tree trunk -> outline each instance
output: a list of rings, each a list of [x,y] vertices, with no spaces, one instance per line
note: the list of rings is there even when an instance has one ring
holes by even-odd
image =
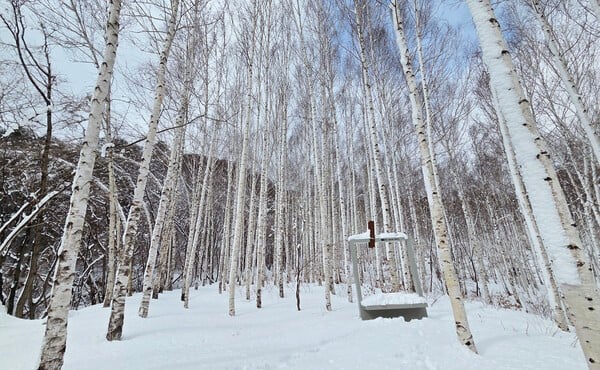
[[[257,239],[257,253],[256,263],[257,267],[256,290],[256,304],[257,308],[262,308],[262,290],[264,277],[266,241],[267,227],[267,217],[268,209],[267,198],[268,184],[267,180],[268,172],[268,160],[269,156],[267,152],[268,148],[268,136],[264,129],[262,135],[262,150],[260,183],[259,198],[259,204],[257,220],[257,228],[258,232]]]
[[[226,282],[225,274],[227,261],[227,255],[229,251],[231,238],[230,236],[231,224],[231,202],[234,177],[234,167],[232,161],[228,161],[227,174],[227,188],[225,208],[225,217],[222,235],[218,269],[219,289],[219,294],[221,294]]]
[[[88,124],[85,137],[80,153],[79,161],[73,181],[72,193],[61,244],[58,254],[58,262],[56,266],[53,285],[48,312],[45,334],[43,339],[39,369],[56,369],[62,366],[66,346],[68,313],[71,299],[76,263],[81,240],[90,187],[98,143],[103,110],[113,70],[118,42],[119,20],[121,8],[121,0],[111,0],[110,4],[105,38],[106,44],[101,67],[93,93]]]
[[[207,192],[211,181],[213,169],[213,153],[216,140],[213,138],[210,143],[208,156],[206,159],[206,164],[204,168],[204,173],[202,182],[200,186],[199,202],[197,206],[194,220],[195,224],[193,228],[193,235],[189,236],[188,247],[186,251],[186,260],[185,269],[183,272],[183,281],[182,294],[184,302],[184,308],[189,308],[189,289],[192,282],[194,266],[198,264],[196,257],[201,232],[203,231],[201,227],[202,225],[203,217],[209,217],[205,215],[206,207]]]
[[[392,16],[396,32],[396,38],[400,52],[403,70],[409,87],[412,116],[418,139],[422,165],[430,209],[434,235],[438,249],[442,269],[447,290],[450,297],[458,337],[459,341],[473,352],[477,353],[472,334],[470,330],[455,268],[453,263],[451,250],[448,241],[448,232],[440,190],[434,178],[434,169],[436,165],[431,155],[431,142],[426,133],[427,131],[423,120],[421,108],[423,105],[417,87],[416,79],[412,69],[408,46],[405,37],[404,24],[401,14],[401,10],[398,1],[394,1],[392,8]]]
[[[250,300],[251,296],[250,289],[252,279],[253,263],[252,259],[255,235],[256,227],[255,211],[256,205],[256,189],[257,177],[255,172],[253,170],[251,181],[252,181],[251,190],[251,196],[249,206],[249,218],[247,228],[248,232],[247,232],[245,256],[244,261],[245,261],[244,268],[244,279],[246,296],[246,300]]]
[[[279,100],[280,106],[277,108],[280,122],[279,133],[278,173],[276,189],[275,231],[275,239],[274,246],[277,257],[276,259],[277,263],[276,269],[277,273],[277,283],[280,298],[284,298],[284,280],[285,260],[284,227],[285,183],[286,176],[285,171],[287,132],[287,113],[285,108],[281,106],[286,103]]]
[[[143,151],[133,198],[124,232],[123,244],[124,248],[122,252],[116,278],[111,313],[106,337],[109,341],[121,339],[124,318],[125,300],[127,293],[127,286],[131,278],[131,265],[135,241],[139,224],[140,213],[150,169],[150,164],[156,139],[157,128],[166,87],[165,82],[167,63],[176,30],[179,6],[179,0],[171,0],[171,13],[168,24],[168,30],[160,57],[154,101],[148,132]]]
[[[497,108],[498,116],[498,123],[503,141],[504,148],[507,159],[509,171],[511,175],[513,184],[515,188],[515,192],[525,224],[530,243],[536,256],[537,261],[547,293],[547,298],[553,314],[553,318],[561,330],[565,331],[569,331],[568,325],[561,301],[556,281],[552,272],[550,261],[548,255],[544,246],[544,242],[540,235],[538,226],[533,216],[532,210],[524,187],[522,178],[518,171],[518,164],[515,158],[514,150],[509,136],[506,122],[500,112]],[[492,89],[492,97],[496,107],[498,104],[496,94]]]
[[[491,6],[489,0],[467,0],[481,44],[483,59],[489,70],[491,87],[497,94],[499,113],[504,117],[515,154],[516,161],[519,165],[523,182],[531,203],[533,213],[552,264],[552,269],[563,293],[567,306],[567,312],[575,328],[589,367],[600,368],[600,312],[599,308],[600,296],[594,282],[589,262],[585,259],[580,238],[567,204],[564,192],[560,184],[545,142],[541,137],[532,115],[530,105],[524,94],[504,38]]]
[[[231,250],[231,256],[229,268],[229,316],[235,316],[235,293],[236,277],[238,269],[238,251],[240,247],[243,236],[244,216],[246,185],[246,172],[248,157],[249,134],[250,130],[253,106],[253,102],[254,58],[255,40],[257,19],[253,19],[248,52],[248,66],[246,106],[246,118],[243,122],[242,127],[243,132],[242,141],[242,145],[238,170],[236,202],[234,225],[233,232],[234,232]],[[256,13],[257,5],[255,2],[253,12]]]
[[[108,264],[107,279],[105,285],[105,294],[103,303],[103,307],[110,307],[116,272],[117,262],[117,252],[119,249],[119,244],[120,236],[117,225],[120,221],[117,214],[117,204],[118,200],[114,167],[114,154],[111,147],[107,154],[107,167],[109,186],[109,190],[108,194],[109,200],[109,218],[108,241]],[[106,102],[105,136],[108,143],[112,144],[111,119],[111,107],[110,90]]]
[[[366,2],[362,2],[358,0],[354,0],[355,10],[356,14],[357,30],[360,48],[360,56],[362,71],[362,77],[365,88],[367,102],[368,106],[367,115],[369,118],[369,137],[372,149],[371,153],[374,165],[373,169],[377,183],[377,187],[381,204],[383,220],[383,232],[392,232],[390,204],[388,199],[387,186],[384,179],[383,170],[383,165],[381,159],[382,155],[379,148],[379,141],[377,131],[377,126],[374,111],[374,104],[365,51],[364,30],[364,9],[368,6]],[[392,286],[391,291],[396,292],[400,290],[400,285],[397,270],[398,266],[398,262],[394,247],[393,249],[386,245],[386,251],[390,251],[385,255],[389,256],[389,268]]]
[[[189,82],[186,81],[182,98],[182,104],[176,122],[177,127],[170,154],[167,171],[163,186],[150,242],[147,262],[145,268],[142,292],[143,294],[138,313],[140,317],[147,317],[153,285],[152,284],[158,249],[164,225],[167,221],[165,218],[170,204],[176,180],[178,163],[179,151],[182,147],[182,143],[184,139],[186,128],[184,121],[187,114],[188,104],[188,91]]]

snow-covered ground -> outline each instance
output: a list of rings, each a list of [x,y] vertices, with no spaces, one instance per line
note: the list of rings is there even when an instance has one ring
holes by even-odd
[[[444,297],[436,301],[429,300],[429,318],[406,323],[401,319],[378,319],[364,322],[359,319],[355,304],[348,303],[342,294],[333,297],[333,312],[325,312],[322,287],[305,285],[301,294],[302,311],[296,311],[293,290],[288,287],[286,299],[279,299],[274,288],[266,287],[263,309],[256,309],[254,301],[246,302],[240,294],[236,307],[237,317],[228,317],[227,294],[219,295],[213,286],[191,292],[190,309],[184,309],[179,299],[180,291],[168,292],[152,302],[148,319],[141,319],[136,315],[141,295],[128,298],[123,339],[119,342],[108,342],[104,339],[110,311],[98,305],[71,312],[64,369],[342,369],[561,369],[586,369],[582,353],[573,334],[560,332],[552,322],[523,312],[487,308],[478,303],[467,303],[470,323],[480,355],[473,354],[456,341],[449,301]],[[0,317],[0,370],[34,369],[38,360],[44,321],[17,320],[2,313]]]

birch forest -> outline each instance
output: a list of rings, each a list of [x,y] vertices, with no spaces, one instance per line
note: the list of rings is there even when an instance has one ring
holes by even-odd
[[[176,291],[182,311],[194,307],[193,292],[211,285],[229,301],[221,310],[236,319],[240,303],[249,302],[264,312],[266,290],[275,290],[280,298],[295,297],[291,311],[304,309],[305,289],[318,290],[325,313],[336,309],[335,296],[356,304],[356,286],[348,238],[366,232],[368,221],[374,221],[376,234],[404,232],[414,248],[411,252],[404,243],[379,243],[373,248],[358,248],[358,274],[363,293],[420,292],[427,298],[449,296],[456,340],[478,354],[478,337],[471,329],[466,302],[530,313],[552,320],[561,331],[574,333],[583,354],[579,360],[593,370],[600,367],[600,5],[599,0],[250,0],[1,0],[0,13],[0,301],[8,316],[45,322],[38,369],[60,369],[69,350],[69,311],[102,304],[107,313],[105,341],[119,341],[130,317],[124,313],[129,296],[140,293],[139,318],[152,318],[153,307],[165,292]],[[416,270],[410,267],[413,252]]]

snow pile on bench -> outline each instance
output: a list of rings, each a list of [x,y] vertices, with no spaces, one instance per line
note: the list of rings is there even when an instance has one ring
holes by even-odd
[[[394,305],[425,304],[427,300],[415,293],[407,293],[399,292],[397,293],[377,293],[364,298],[361,302],[363,306],[371,306]]]

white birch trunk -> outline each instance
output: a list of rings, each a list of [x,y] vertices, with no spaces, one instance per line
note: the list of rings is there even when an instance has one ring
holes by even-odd
[[[117,51],[121,0],[112,0],[110,3],[105,38],[106,42],[102,62],[92,97],[90,112],[85,138],[81,147],[78,165],[74,176],[70,203],[60,248],[58,254],[58,260],[54,275],[54,282],[51,294],[45,333],[42,346],[39,369],[57,369],[62,366],[64,354],[66,347],[68,313],[71,301],[73,283],[78,253],[80,246],[92,175],[95,162],[104,105],[108,93]]]
[[[243,124],[242,145],[238,169],[237,188],[235,214],[233,233],[233,240],[231,248],[231,258],[229,268],[229,316],[235,316],[235,295],[236,277],[238,269],[238,253],[243,235],[245,198],[246,188],[246,174],[250,128],[251,124],[252,112],[254,69],[253,65],[254,61],[255,37],[257,19],[252,22],[251,39],[248,52],[248,72],[246,88],[247,89],[246,104],[246,118]],[[253,9],[256,10],[256,2]]]
[[[336,162],[335,167],[336,177],[338,189],[338,200],[340,212],[340,217],[343,248],[343,253],[344,275],[347,287],[347,296],[348,302],[353,303],[352,290],[351,265],[349,246],[347,242],[348,236],[348,226],[346,204],[345,199],[346,195],[344,183],[342,175],[342,170],[340,157],[339,138],[338,134],[339,124],[336,118],[334,129],[334,146]]]
[[[249,119],[244,126],[243,130],[242,147],[240,163],[238,167],[235,215],[233,231],[234,234],[230,252],[229,275],[229,316],[235,316],[235,297],[236,277],[238,269],[238,253],[243,235],[244,213],[246,185],[246,175],[248,143],[250,124]],[[248,115],[251,114],[249,108]]]
[[[422,49],[422,36],[419,21],[420,17],[418,7],[415,3],[415,15],[416,21],[415,26],[417,34],[416,36],[417,50],[417,57],[420,70],[422,97],[422,101],[425,112],[425,126],[426,136],[429,144],[428,149],[433,162],[436,163],[436,156],[432,132],[433,122],[432,123],[431,107],[429,101],[429,93],[424,60]],[[437,172],[437,166],[433,165],[431,169],[432,175],[436,189],[440,189],[439,176]]]
[[[168,58],[176,30],[176,25],[178,16],[179,0],[172,0],[168,29],[160,57],[154,101],[147,136],[142,154],[134,195],[125,227],[123,242],[123,249],[116,279],[111,312],[106,338],[110,341],[121,339],[124,317],[126,289],[131,277],[131,265],[133,250],[139,223],[140,213],[149,174],[149,169],[155,143],[159,118],[165,91],[165,78]]]
[[[203,214],[205,210],[208,187],[211,179],[213,158],[212,160],[216,140],[213,137],[210,143],[208,155],[204,169],[203,179],[199,189],[199,200],[195,213],[193,229],[192,235],[188,236],[188,243],[186,253],[186,261],[183,273],[183,279],[182,295],[184,303],[184,308],[189,308],[189,290],[192,282],[194,266],[199,262],[196,259],[196,254],[202,228]]]
[[[505,120],[501,114],[499,109],[495,108],[498,112],[498,122],[507,159],[508,165],[515,191],[521,213],[525,221],[525,224],[529,239],[534,251],[547,292],[547,298],[553,313],[553,318],[561,330],[565,331],[569,330],[564,311],[562,307],[561,301],[556,281],[552,272],[550,261],[547,254],[529,203],[521,176],[518,171],[518,164],[517,164]],[[496,107],[498,105],[496,94],[492,89],[492,98]]]
[[[251,294],[250,289],[252,280],[253,262],[252,258],[256,227],[255,228],[256,218],[255,206],[256,200],[256,185],[257,181],[255,172],[253,172],[251,190],[251,195],[249,205],[249,217],[247,229],[246,248],[245,253],[244,278],[246,293],[246,300],[251,300]]]
[[[314,178],[316,201],[315,210],[318,215],[318,225],[315,229],[315,245],[321,245],[321,253],[324,285],[325,295],[325,307],[327,311],[331,311],[331,294],[329,281],[330,271],[330,244],[328,239],[329,235],[327,224],[327,213],[325,189],[326,180],[324,181],[322,152],[317,138],[317,124],[315,119],[314,106],[314,100],[312,92],[312,85],[309,88],[309,103],[312,138],[312,151],[314,159]]]
[[[160,238],[160,242],[159,259],[156,273],[153,284],[152,298],[157,299],[160,292],[161,294],[165,287],[167,279],[169,275],[167,272],[169,262],[171,246],[175,235],[174,228],[174,219],[178,194],[176,190],[169,203],[169,209],[167,214],[166,225]],[[176,172],[178,178],[181,171],[183,149],[182,145],[179,149],[177,168]],[[177,183],[178,179],[176,178],[175,181],[174,188],[177,189]]]
[[[152,294],[154,271],[160,239],[163,232],[164,225],[167,221],[165,217],[167,213],[176,181],[177,169],[178,152],[185,135],[186,127],[184,124],[185,117],[187,113],[187,107],[188,103],[187,92],[184,92],[182,103],[179,114],[176,120],[176,131],[170,154],[167,171],[160,198],[150,242],[147,262],[145,268],[142,292],[142,298],[138,312],[139,316],[144,318],[148,316],[150,300]]]
[[[200,163],[196,165],[192,179],[194,185],[192,190],[191,203],[188,195],[189,215],[189,223],[186,244],[185,260],[184,261],[182,273],[182,282],[181,301],[186,301],[186,288],[187,284],[186,277],[186,272],[190,263],[193,263],[195,257],[191,257],[192,246],[194,241],[195,230],[199,222],[196,218],[200,217],[199,210],[200,194],[204,185],[199,178],[201,172],[206,169],[202,167],[203,163],[202,159],[200,159]],[[204,165],[208,166],[208,162]]]
[[[116,231],[117,227],[116,225],[119,221],[117,213],[117,204],[118,200],[114,167],[114,154],[112,148],[107,152],[107,167],[109,186],[108,184],[109,191],[108,195],[109,199],[109,219],[108,242],[108,267],[107,278],[105,286],[105,295],[103,303],[103,307],[109,307],[112,300],[112,295],[116,273],[117,253],[119,249],[119,235]],[[105,136],[108,143],[112,143],[111,123],[111,102],[109,93],[106,100],[106,119]]]
[[[208,216],[206,204],[207,194],[212,177],[213,154],[215,146],[215,138],[219,134],[213,133],[210,141],[208,153],[205,164],[203,177],[201,183],[197,180],[198,174],[195,175],[196,181],[194,191],[192,206],[192,216],[190,220],[190,225],[186,249],[186,257],[183,272],[182,296],[181,297],[184,302],[184,308],[189,308],[189,288],[192,282],[192,272],[196,264],[202,261],[196,261],[196,253],[198,245],[200,241],[200,233],[205,231],[201,227],[203,220]],[[205,78],[203,89],[204,105],[203,114],[204,118],[203,123],[205,131],[208,127],[209,103],[209,79]],[[194,64],[195,33],[189,46],[191,56],[187,59],[190,63]],[[192,90],[192,78],[191,74],[184,88]],[[188,69],[187,73],[193,74],[193,65],[189,65],[185,67]],[[204,73],[208,76],[208,63],[205,59],[206,64]]]
[[[443,204],[440,192],[434,178],[434,169],[436,165],[431,155],[430,144],[421,112],[422,102],[417,87],[416,79],[413,72],[408,47],[405,36],[404,26],[398,1],[394,1],[392,8],[392,16],[396,32],[396,37],[401,57],[401,62],[410,92],[410,97],[412,116],[418,138],[425,183],[427,190],[434,235],[439,253],[440,261],[454,316],[457,335],[460,342],[474,352],[477,353],[474,341],[469,326],[462,296],[452,259],[448,237],[447,225],[445,220]]]
[[[365,109],[363,112],[363,130],[364,134],[363,136],[364,144],[368,147],[367,166],[366,173],[367,189],[368,197],[365,198],[365,202],[368,201],[368,206],[364,207],[370,211],[371,219],[375,222],[377,222],[378,216],[376,205],[376,187],[374,173],[372,142],[366,138],[369,136],[367,128],[368,126],[368,115]],[[381,244],[376,244],[375,248],[376,280],[376,286],[383,288],[385,280],[384,273],[384,263],[385,255]]]
[[[483,59],[489,70],[491,87],[497,92],[498,107],[507,124],[508,133],[511,139],[521,174],[541,236],[550,258],[556,279],[564,295],[570,320],[574,325],[589,368],[600,368],[600,295],[594,281],[589,263],[585,258],[579,234],[573,221],[563,192],[544,141],[540,135],[532,115],[530,105],[524,94],[500,27],[488,0],[467,0],[477,30],[483,54]]]
[[[256,308],[262,308],[262,289],[264,285],[265,271],[265,262],[267,227],[268,203],[268,170],[272,152],[269,148],[269,138],[267,134],[270,130],[271,112],[272,103],[271,98],[272,93],[269,56],[263,52],[271,50],[271,32],[267,32],[263,36],[264,28],[269,29],[268,24],[262,27],[259,44],[259,51],[264,51],[259,54],[259,80],[265,81],[265,89],[263,106],[257,106],[257,122],[260,122],[261,111],[264,111],[264,124],[261,134],[262,141],[261,148],[260,177],[259,202],[259,206],[257,218],[256,263]],[[270,1],[264,4],[264,15],[266,19],[266,23],[270,24],[272,17],[272,4]],[[258,84],[259,105],[262,98],[262,84]],[[262,39],[265,35],[266,40]],[[267,62],[264,61],[266,56]]]
[[[221,246],[219,260],[219,270],[218,274],[219,284],[219,295],[226,287],[226,281],[225,274],[231,238],[230,236],[231,224],[231,213],[232,191],[234,179],[233,161],[228,161],[228,170],[227,190],[225,212],[225,217],[223,229]]]
[[[275,238],[274,245],[276,256],[276,260],[277,282],[280,298],[284,298],[284,281],[283,276],[285,268],[284,259],[285,246],[283,241],[284,235],[284,209],[285,199],[284,195],[285,179],[285,164],[286,156],[285,156],[287,137],[287,117],[280,117],[281,126],[279,130],[279,142],[278,165],[278,176],[276,189],[275,231]],[[282,114],[286,114],[284,108]],[[282,106],[277,109],[282,110]]]
[[[384,232],[392,232],[390,205],[387,192],[387,185],[384,179],[379,142],[377,131],[377,126],[374,111],[374,105],[366,57],[364,36],[362,14],[366,3],[359,4],[359,0],[354,1],[355,8],[358,38],[359,40],[362,75],[363,82],[367,96],[369,124],[369,137],[371,144],[375,176],[382,209],[383,227]],[[400,285],[397,271],[398,263],[395,249],[386,245],[386,250],[389,257],[389,268],[392,286],[391,291],[396,292],[400,290]]]
[[[263,199],[261,199],[263,188],[263,176],[267,176],[267,172],[262,169],[267,166],[267,155],[266,151],[267,137],[264,133],[267,129],[268,123],[268,118],[266,113],[264,119],[261,115],[263,108],[263,101],[262,82],[257,85],[256,100],[256,119],[257,125],[263,124],[263,134],[260,138],[262,155],[260,164],[261,180],[259,184],[255,171],[253,171],[252,178],[251,195],[249,211],[248,234],[246,244],[246,254],[245,259],[246,263],[244,275],[247,301],[251,299],[251,285],[254,277],[253,270],[256,262],[256,266],[257,274],[259,268],[258,255],[265,252],[258,252],[261,247],[261,236],[259,231],[261,220],[260,208],[266,206],[260,202],[266,202],[266,192]],[[259,82],[262,79],[261,70],[264,65],[266,73],[263,75],[268,78],[269,65],[264,63],[264,53],[260,53],[258,62],[259,66],[257,74]],[[259,50],[264,50],[264,27],[259,38]],[[257,183],[259,186],[258,208],[256,205],[256,190]],[[256,282],[257,286],[257,308],[261,308],[259,303],[258,282]],[[265,10],[270,20],[270,4]],[[270,45],[270,34],[267,34],[266,46]],[[268,97],[264,100],[265,110],[267,109]],[[267,221],[264,215],[262,221]],[[265,181],[265,192],[267,185]]]
[[[262,147],[261,170],[261,177],[259,195],[259,207],[257,219],[257,228],[258,232],[257,239],[257,256],[256,301],[257,308],[262,308],[262,291],[264,276],[265,262],[266,236],[267,230],[266,219],[268,211],[267,206],[267,195],[268,185],[267,180],[268,172],[267,147],[268,138],[265,127],[262,134],[263,142]]]

